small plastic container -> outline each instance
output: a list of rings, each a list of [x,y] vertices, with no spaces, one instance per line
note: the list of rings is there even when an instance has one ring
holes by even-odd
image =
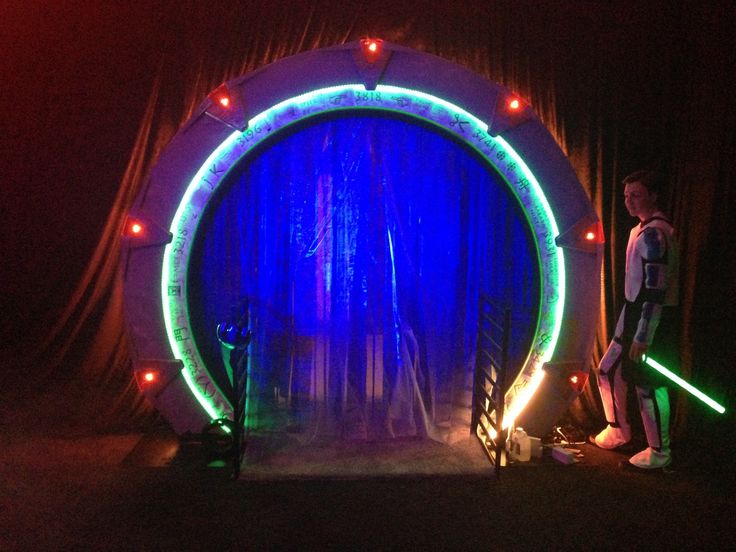
[[[510,455],[512,460],[519,462],[528,462],[531,457],[531,440],[523,428],[519,427],[514,430],[511,438]]]

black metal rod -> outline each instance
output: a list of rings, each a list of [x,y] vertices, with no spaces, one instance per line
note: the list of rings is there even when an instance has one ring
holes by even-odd
[[[482,330],[479,330],[480,335],[484,337],[487,341],[497,349],[501,351],[503,347],[503,343],[498,343],[493,337],[488,334],[481,329]]]
[[[492,326],[499,331],[503,332],[503,325],[495,320],[490,313],[486,313],[481,311],[480,314],[480,321],[486,321]]]
[[[483,398],[488,400],[490,404],[495,404],[496,401],[493,398],[485,389],[481,388],[478,391],[481,397],[479,398],[483,399]],[[479,409],[484,412],[487,410],[483,408]]]
[[[487,371],[481,368],[479,376],[480,376],[480,380],[481,382],[484,378],[495,386],[498,384],[496,382],[498,378],[498,374],[496,378],[497,379],[493,379],[493,376]],[[499,371],[498,367],[493,366],[496,368],[497,375]]]
[[[493,466],[496,478],[500,478],[501,465],[503,461],[505,443],[508,431],[503,429],[506,387],[508,380],[507,376],[511,313],[509,308],[502,308],[485,293],[479,293],[478,330],[476,349],[476,361],[473,385],[473,392],[471,430],[479,440],[484,452]],[[487,359],[495,372],[495,379],[484,365],[483,358]],[[492,346],[500,352],[500,361],[488,348]],[[502,322],[498,322],[494,312],[487,311],[494,311],[501,315]],[[495,331],[501,334],[500,343],[494,335]],[[490,435],[488,427],[492,428],[496,433],[494,437]],[[485,383],[487,380],[491,385],[490,394]],[[499,400],[493,400],[495,395]]]

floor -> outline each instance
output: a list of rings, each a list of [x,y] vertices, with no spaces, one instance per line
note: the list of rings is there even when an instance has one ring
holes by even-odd
[[[361,442],[298,447],[285,436],[249,441],[249,455],[239,480],[232,480],[228,468],[196,439],[181,439],[160,423],[141,431],[101,432],[83,424],[69,425],[48,414],[39,425],[37,412],[14,413],[14,405],[6,401],[0,410],[0,550],[580,550],[726,550],[733,545],[734,491],[733,450],[728,442],[717,448],[691,442],[676,444],[673,468],[667,473],[639,473],[620,468],[626,454],[604,451],[587,444],[571,445],[579,452],[575,464],[563,465],[547,453],[538,460],[506,466],[496,481],[477,443],[469,438],[452,446],[414,439],[381,444]]]

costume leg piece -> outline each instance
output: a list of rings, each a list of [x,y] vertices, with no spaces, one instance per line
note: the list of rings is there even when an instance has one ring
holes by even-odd
[[[644,469],[653,469],[666,467],[671,461],[669,429],[670,415],[670,407],[667,387],[654,388],[637,386],[636,389],[642,421],[649,447],[634,456],[628,461],[635,466]]]
[[[622,347],[617,341],[612,341],[606,353],[602,359],[596,373],[598,385],[608,425],[594,439],[594,443],[601,448],[608,449],[614,449],[628,442],[631,438],[631,430],[627,415],[627,385],[622,376],[621,361]]]

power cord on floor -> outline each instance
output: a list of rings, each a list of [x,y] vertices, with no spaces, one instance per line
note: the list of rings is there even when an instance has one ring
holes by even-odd
[[[566,431],[560,426],[555,426],[554,432],[553,443],[565,446],[570,445],[576,445],[585,444],[585,439],[575,439],[575,435],[571,435],[572,431]]]
[[[585,440],[578,440],[571,436],[572,431],[566,431],[559,425],[554,428],[552,441],[549,446],[552,448],[552,457],[556,460],[564,464],[568,464],[580,462],[585,457],[581,450],[575,447],[575,445],[585,444]]]

